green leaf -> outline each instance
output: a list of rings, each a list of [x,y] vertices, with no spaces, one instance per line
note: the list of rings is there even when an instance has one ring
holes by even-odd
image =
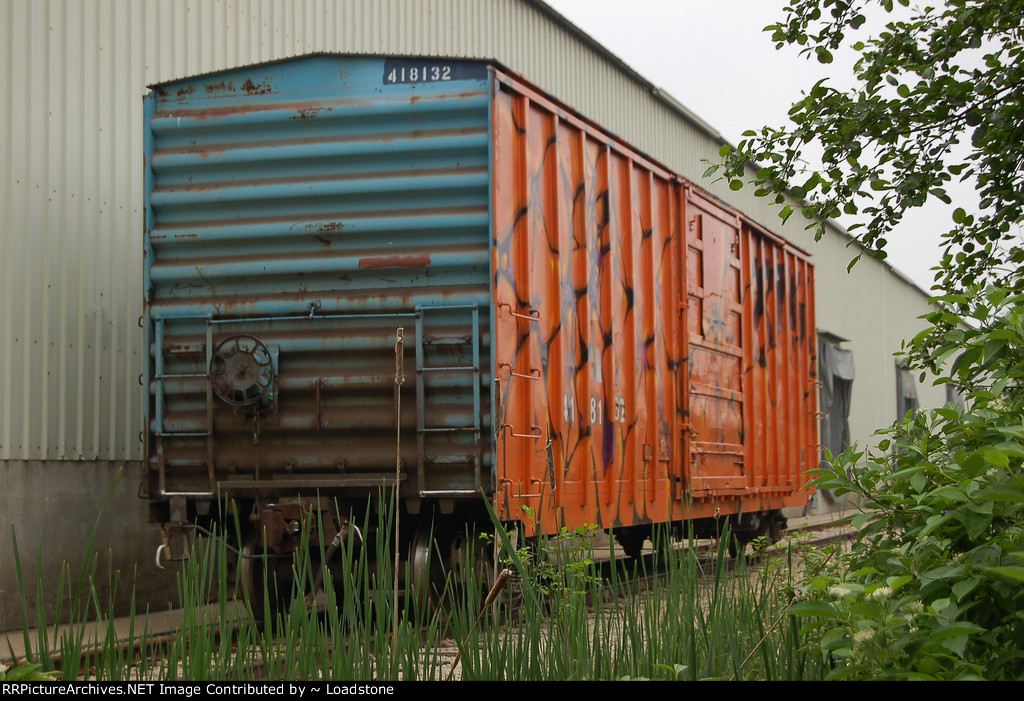
[[[833,605],[825,602],[813,600],[809,600],[796,603],[789,607],[789,614],[796,616],[800,616],[814,618],[836,618],[840,615]]]
[[[991,447],[984,450],[983,455],[986,462],[996,466],[1006,468],[1009,464],[1009,460],[1007,456],[1003,451],[996,447]]]
[[[922,583],[925,584],[937,580],[945,580],[952,579],[961,575],[963,571],[963,566],[959,565],[943,565],[929,570],[921,574]]]
[[[1005,502],[1024,503],[1024,490],[1018,486],[1014,486],[1007,484],[996,484],[978,491],[972,496],[976,500],[985,500],[997,502]]]
[[[725,144],[720,147],[719,152],[719,157],[726,157],[732,152],[733,148],[730,144]]]
[[[982,146],[985,142],[988,135],[989,128],[987,124],[983,123],[976,127],[972,135],[972,145],[976,147]]]
[[[893,589],[897,591],[914,580],[913,575],[901,575],[887,578],[885,583]]]
[[[849,637],[845,628],[836,628],[827,632],[821,637],[820,644],[821,648],[827,650],[838,647],[848,641]]]
[[[968,637],[965,635],[958,635],[954,636],[937,637],[933,636],[932,640],[937,639],[941,640],[941,646],[946,649],[961,657],[964,655],[964,650],[968,641]]]
[[[737,191],[743,188],[743,182],[738,179],[732,179],[729,184],[730,190]]]
[[[945,486],[933,490],[929,496],[932,499],[944,499],[955,503],[966,501],[966,496],[960,487]],[[943,519],[950,514],[943,514]]]
[[[969,622],[961,621],[947,624],[929,632],[929,637],[933,639],[941,639],[980,633],[987,629]]]
[[[957,600],[961,602],[965,600],[966,595],[970,593],[981,581],[980,577],[972,577],[972,578],[952,583],[951,590]]]
[[[854,515],[851,519],[851,525],[857,530],[861,530],[868,521],[877,516],[872,513],[861,513]]]
[[[999,567],[988,567],[985,571],[991,574],[1008,579],[1024,582],[1024,566],[1001,566]]]

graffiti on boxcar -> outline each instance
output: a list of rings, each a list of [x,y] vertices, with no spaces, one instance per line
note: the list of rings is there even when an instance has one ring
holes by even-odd
[[[497,307],[496,344],[503,430],[497,434],[505,516],[516,517],[528,505],[538,522],[576,524],[586,521],[628,525],[680,517],[687,508],[713,515],[717,500],[749,489],[748,427],[763,426],[766,417],[750,415],[748,367],[768,363],[763,345],[791,322],[792,313],[779,318],[776,295],[750,289],[803,284],[789,275],[779,280],[774,265],[787,259],[776,244],[752,236],[736,213],[677,180],[512,81],[504,81],[494,96],[494,287]],[[538,367],[536,384],[520,377]],[[764,323],[765,305],[773,306],[770,323]],[[790,376],[762,375],[769,384]]]

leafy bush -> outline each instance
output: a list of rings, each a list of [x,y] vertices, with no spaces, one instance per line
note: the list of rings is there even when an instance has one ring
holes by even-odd
[[[709,166],[738,190],[752,169],[757,196],[774,199],[784,221],[799,209],[819,239],[828,221],[844,214],[860,218],[849,227],[859,256],[886,257],[887,241],[908,212],[932,200],[953,204],[945,188],[956,181],[973,183],[975,193],[954,210],[937,276],[936,310],[924,318],[931,324],[908,345],[910,367],[939,374],[948,362],[964,402],[912,416],[886,430],[876,451],[848,451],[817,476],[816,486],[858,496],[865,512],[857,522],[864,527],[852,552],[806,586],[810,598],[791,607],[792,614],[808,619],[803,630],[821,634],[812,651],[831,667],[830,678],[1023,678],[1024,670],[1024,537],[1021,520],[1024,507],[1024,399],[1020,387],[1024,368],[1024,246],[1020,245],[1024,208],[1023,108],[1024,44],[1020,21],[1024,0],[950,0],[900,11],[910,0],[788,0],[783,20],[766,28],[779,48],[788,45],[826,65],[838,50],[855,54],[852,89],[836,89],[827,78],[815,83],[790,110],[788,126],[747,131],[737,147],[722,146],[723,163]],[[880,16],[886,24],[881,32],[869,27]]]
[[[815,485],[858,496],[865,511],[856,521],[862,529],[852,552],[831,570],[808,583],[814,598],[794,606],[791,612],[808,618],[805,629],[820,629],[819,653],[832,664],[831,678],[959,678],[1018,679],[1024,677],[1024,473],[1024,395],[1020,381],[1024,373],[1024,298],[996,287],[974,293],[940,298],[940,308],[928,317],[932,327],[915,340],[909,355],[919,367],[936,367],[957,351],[952,369],[965,401],[913,416],[884,431],[877,450],[864,454],[851,450],[838,457],[832,468],[819,470]],[[976,322],[972,328],[959,323],[965,311]]]

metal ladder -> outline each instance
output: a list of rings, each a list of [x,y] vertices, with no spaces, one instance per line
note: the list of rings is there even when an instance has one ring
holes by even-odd
[[[165,380],[174,379],[208,379],[207,369],[210,363],[212,351],[212,328],[209,317],[181,316],[170,316],[154,319],[155,364],[153,378],[155,384],[154,415],[156,447],[158,458],[158,495],[163,496],[187,496],[206,497],[216,495],[216,482],[213,461],[212,424],[212,387],[207,383],[206,396],[207,430],[199,432],[166,431],[164,423]],[[207,446],[207,466],[209,487],[207,491],[168,492],[166,486],[166,463],[164,457],[163,444],[164,438],[200,438],[205,438]],[[175,373],[169,374],[165,372],[165,355],[176,355],[176,352],[164,353],[165,322],[172,321],[202,321],[206,323],[205,364],[200,373]],[[177,354],[195,354],[193,349],[179,350]]]
[[[443,497],[478,495],[481,485],[482,456],[481,433],[481,382],[480,357],[479,306],[468,305],[417,306],[415,343],[416,361],[416,402],[417,424],[417,484],[419,497]],[[426,421],[426,395],[425,378],[428,373],[472,373],[473,426],[427,426]],[[454,310],[471,310],[472,354],[472,365],[456,366],[425,366],[425,346],[443,345],[447,343],[462,345],[464,341],[433,339],[428,342],[425,335],[425,318],[429,313],[450,312]],[[440,456],[426,456],[426,438],[428,434],[455,433],[472,432],[474,443],[472,463],[474,470],[474,488],[468,489],[426,490],[426,465],[431,464],[468,464],[465,457],[456,455]]]

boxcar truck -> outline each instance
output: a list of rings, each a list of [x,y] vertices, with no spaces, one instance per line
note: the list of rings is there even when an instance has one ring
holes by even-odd
[[[807,503],[806,470],[817,464],[814,281],[809,256],[491,61],[315,55],[156,85],[145,98],[145,454],[142,493],[167,534],[161,557],[177,551],[181,535],[225,517],[223,503],[239,518],[248,555],[288,556],[309,524],[323,524],[311,537],[330,541],[372,510],[380,492],[401,499],[402,547],[412,547],[414,569],[426,567],[425,551],[465,548],[458,531],[489,520],[485,503],[528,536],[591,523],[613,532],[625,553],[635,556],[656,525],[703,535],[720,531],[727,518],[740,544],[760,534],[778,537],[785,523],[782,509]]]

